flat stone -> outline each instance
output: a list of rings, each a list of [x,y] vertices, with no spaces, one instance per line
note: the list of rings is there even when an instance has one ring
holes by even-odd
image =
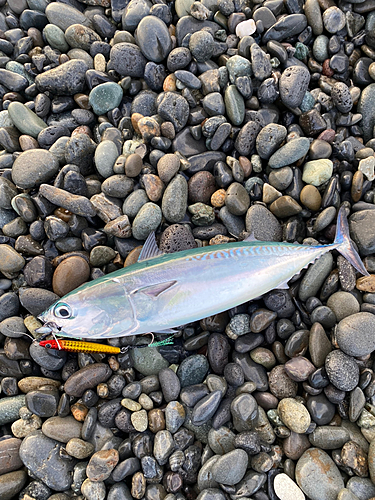
[[[50,488],[56,491],[64,491],[70,488],[73,479],[72,472],[76,461],[66,460],[60,457],[60,452],[62,445],[58,442],[45,436],[40,430],[35,432],[25,437],[20,448],[20,457],[25,466],[30,470],[33,475],[42,481]]]
[[[214,480],[223,484],[230,485],[234,485],[243,479],[248,463],[248,455],[244,450],[236,449],[220,457],[213,466],[212,471],[212,475]]]
[[[89,95],[89,102],[95,114],[99,115],[103,115],[109,111],[113,109],[118,107],[122,99],[123,95],[123,91],[120,85],[116,83],[112,82],[108,82],[95,86],[91,91]]]
[[[280,500],[305,500],[305,496],[302,491],[292,479],[285,473],[275,475],[273,486],[276,494]]]
[[[338,345],[342,351],[351,356],[361,357],[372,353],[375,349],[375,345],[373,335],[375,324],[375,318],[373,314],[365,312],[359,312],[348,316],[340,321],[337,327],[337,333],[336,331]]]
[[[16,128],[23,134],[29,135],[36,138],[43,129],[47,127],[46,123],[40,118],[31,110],[23,104],[19,102],[13,102],[9,104],[8,111],[9,117],[12,121]]]
[[[310,184],[314,186],[319,186],[325,183],[331,178],[333,170],[333,164],[331,160],[327,159],[317,159],[319,160],[308,161],[304,166],[302,179],[305,183]]]
[[[142,52],[147,59],[156,63],[162,62],[168,55],[172,48],[172,41],[167,26],[162,20],[155,16],[145,16],[140,22],[135,33],[136,41]]]
[[[293,163],[304,157],[307,153],[309,149],[310,145],[309,139],[305,137],[301,137],[291,141],[287,143],[274,153],[269,159],[269,163],[268,163],[271,168],[280,168]]]
[[[320,500],[323,498],[326,500],[337,500],[337,496],[340,490],[344,487],[344,483],[338,468],[328,454],[317,448],[309,448],[302,456],[297,463],[296,468],[296,481],[298,485],[307,496],[313,500]]]

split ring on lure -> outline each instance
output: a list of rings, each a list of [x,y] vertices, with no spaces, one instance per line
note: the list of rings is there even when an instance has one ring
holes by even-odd
[[[277,288],[288,288],[287,282],[304,268],[329,251],[338,250],[356,270],[365,275],[369,275],[351,241],[345,208],[341,207],[338,214],[335,240],[332,244],[312,246],[279,242],[262,242],[250,237],[244,241],[192,249],[164,255],[157,246],[154,233],[150,234],[143,246],[138,262],[83,285],[65,296],[38,317],[45,325],[37,331],[72,338],[112,338],[149,333],[173,333],[172,328],[190,323],[235,307]]]

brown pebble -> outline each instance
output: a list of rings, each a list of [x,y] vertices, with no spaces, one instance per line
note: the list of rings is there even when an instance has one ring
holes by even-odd
[[[87,110],[91,108],[91,106],[89,102],[89,96],[86,94],[80,93],[78,93],[73,96],[74,100],[78,106],[82,109],[83,109]]]
[[[165,429],[165,421],[164,412],[160,409],[151,409],[148,414],[149,428],[152,432],[156,434],[157,432]]]
[[[163,88],[164,92],[172,91],[176,91],[177,90],[176,83],[177,78],[176,77],[174,74],[170,74],[164,79]]]
[[[31,149],[39,148],[39,144],[38,144],[37,140],[30,136],[26,135],[21,135],[19,138],[19,143],[22,150],[23,151],[25,151]]]
[[[135,153],[128,156],[125,163],[125,174],[129,177],[135,177],[139,175],[143,166],[143,162],[141,156],[136,153]]]
[[[92,138],[92,134],[91,130],[88,126],[84,125],[81,125],[74,129],[71,135],[71,137],[74,137],[76,135],[84,134],[91,138]]]
[[[142,114],[138,113],[133,113],[131,116],[131,122],[135,132],[138,134],[140,134],[140,129],[139,131],[138,123],[143,116]]]
[[[86,473],[88,478],[92,481],[98,482],[99,481],[103,481],[107,479],[117,464],[119,460],[119,452],[115,449],[110,449],[106,450],[102,450],[98,451],[91,457],[86,469]]]
[[[244,156],[240,156],[238,160],[239,160],[240,166],[241,166],[244,173],[244,177],[246,178],[249,177],[252,171],[252,166],[251,162],[248,158]]]
[[[303,434],[298,434],[290,430],[290,435],[283,442],[283,450],[287,458],[294,460],[298,460],[307,449],[311,447],[311,445],[307,436]]]
[[[373,274],[368,276],[364,276],[360,278],[356,281],[356,288],[361,291],[372,293],[374,293],[375,291],[375,275]]]
[[[213,175],[209,172],[205,171],[201,171],[193,175],[188,182],[188,188],[189,200],[192,204],[199,202],[209,204],[212,194],[216,191],[215,179]]]
[[[300,195],[300,199],[301,203],[309,209],[313,211],[318,211],[321,205],[322,198],[318,190],[315,186],[311,185],[306,185],[301,191]]]
[[[226,191],[223,189],[219,189],[212,194],[211,199],[211,203],[213,207],[219,208],[223,207],[225,203],[225,199]]]
[[[330,65],[330,59],[326,59],[323,63],[323,69],[322,74],[326,76],[331,77],[333,76],[334,72],[331,68]]]
[[[138,122],[138,128],[143,138],[146,142],[150,142],[153,137],[159,137],[161,133],[159,124],[153,118],[149,117],[142,117]]]
[[[54,293],[60,296],[63,296],[84,283],[89,279],[90,273],[90,268],[87,262],[84,258],[77,256],[72,256],[62,261],[55,270],[53,277],[52,285]]]
[[[335,141],[334,140],[336,133],[333,129],[326,129],[325,131],[321,132],[317,138],[318,139],[323,140],[331,144]]]
[[[362,195],[362,191],[364,179],[363,173],[362,172],[358,170],[353,176],[351,190],[351,195],[354,202],[358,202],[360,199]]]
[[[132,479],[131,496],[137,500],[140,500],[145,495],[146,487],[146,480],[142,472],[137,472],[133,475]]]
[[[302,211],[302,207],[291,197],[286,195],[279,198],[272,203],[269,208],[272,213],[276,216],[282,218],[288,217],[296,215]]]
[[[134,264],[138,261],[139,256],[143,247],[144,246],[139,246],[131,250],[131,251],[127,256],[124,263],[124,267]]]
[[[341,459],[343,464],[352,469],[357,476],[362,477],[368,477],[368,466],[367,455],[364,451],[356,442],[352,441],[347,441],[344,445],[341,451]]]
[[[160,127],[162,135],[167,138],[171,140],[173,140],[175,137],[175,130],[173,124],[170,122],[163,122]]]
[[[225,244],[231,242],[235,242],[236,240],[236,239],[221,235],[217,235],[209,240],[209,244],[210,246],[213,245]]]
[[[71,412],[76,421],[82,422],[84,421],[86,416],[88,412],[88,408],[83,404],[78,402],[71,406]]]
[[[160,178],[156,175],[152,174],[145,174],[142,179],[146,193],[151,202],[158,202],[161,198],[165,188],[164,184]]]
[[[68,210],[65,209],[61,207],[59,207],[54,211],[54,215],[62,220],[67,223],[70,221],[73,214]]]

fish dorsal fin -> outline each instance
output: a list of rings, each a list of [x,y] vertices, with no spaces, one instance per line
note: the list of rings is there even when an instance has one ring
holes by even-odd
[[[288,283],[286,281],[280,284],[280,285],[275,288],[277,289],[289,289]]]
[[[167,290],[177,283],[177,281],[173,280],[174,281],[170,281],[159,283],[154,284],[147,286],[146,286],[137,290],[138,293],[141,292],[146,295],[150,296],[151,298],[155,299]]]
[[[259,241],[255,236],[254,231],[252,231],[250,235],[245,239],[242,241],[249,242],[254,242]]]
[[[159,249],[157,245],[155,236],[155,232],[151,232],[147,238],[142,248],[141,252],[139,256],[138,261],[139,262],[152,258],[163,255],[163,252]]]

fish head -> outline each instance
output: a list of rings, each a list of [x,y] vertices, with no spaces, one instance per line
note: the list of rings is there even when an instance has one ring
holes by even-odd
[[[70,338],[107,338],[128,335],[134,326],[134,314],[129,300],[117,283],[110,283],[108,287],[102,284],[81,287],[63,297],[37,317],[43,322],[43,326],[38,329],[38,333],[57,335]]]

